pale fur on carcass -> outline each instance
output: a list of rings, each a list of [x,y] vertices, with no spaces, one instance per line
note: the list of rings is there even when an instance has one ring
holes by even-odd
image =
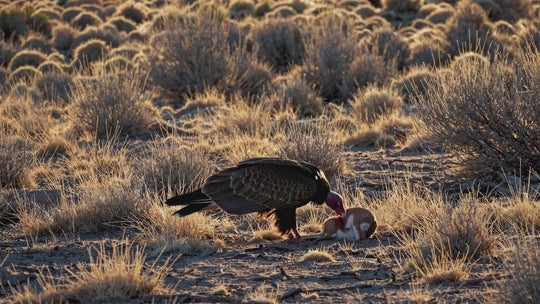
[[[342,239],[359,240],[369,238],[374,233],[377,226],[376,219],[372,212],[364,208],[350,208],[346,210],[344,222],[345,229],[343,230],[338,227],[336,223],[337,217],[332,217],[326,220],[323,225],[323,237]]]

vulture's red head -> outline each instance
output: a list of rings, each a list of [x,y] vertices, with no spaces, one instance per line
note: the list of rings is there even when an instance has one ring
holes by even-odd
[[[345,216],[345,209],[343,205],[343,199],[341,195],[335,192],[331,191],[330,191],[328,195],[325,203],[339,215],[344,216]]]

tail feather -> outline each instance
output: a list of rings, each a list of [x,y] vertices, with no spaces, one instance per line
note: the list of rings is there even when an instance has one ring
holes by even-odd
[[[186,216],[193,213],[206,209],[206,208],[211,209],[213,203],[192,203],[194,204],[190,204],[183,208],[177,211],[172,215],[180,217]]]
[[[184,205],[188,205],[193,203],[205,201],[210,201],[209,197],[205,195],[205,194],[201,192],[201,188],[192,192],[172,197],[173,198],[167,199],[165,203],[170,206]]]

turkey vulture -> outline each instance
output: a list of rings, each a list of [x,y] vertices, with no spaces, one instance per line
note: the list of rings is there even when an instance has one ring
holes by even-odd
[[[202,188],[192,192],[170,198],[165,203],[170,206],[187,205],[173,214],[182,217],[198,211],[211,209],[218,207],[231,214],[244,214],[256,212],[261,216],[275,215],[275,223],[282,235],[289,234],[289,240],[297,240],[301,239],[296,227],[296,209],[310,202],[321,205],[325,203],[340,215],[345,215],[342,198],[338,193],[331,191],[329,183],[322,170],[309,163],[278,158],[253,158],[241,162],[235,166],[223,170],[208,178]]]

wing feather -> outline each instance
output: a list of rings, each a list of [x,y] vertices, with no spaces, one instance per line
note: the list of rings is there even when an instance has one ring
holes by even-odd
[[[203,187],[202,192],[215,202],[225,211],[235,214],[243,214],[253,212],[262,212],[274,209],[281,209],[299,206],[307,203],[317,190],[317,183],[306,170],[301,163],[283,159],[259,158],[244,161],[232,168],[226,169],[209,178]]]

